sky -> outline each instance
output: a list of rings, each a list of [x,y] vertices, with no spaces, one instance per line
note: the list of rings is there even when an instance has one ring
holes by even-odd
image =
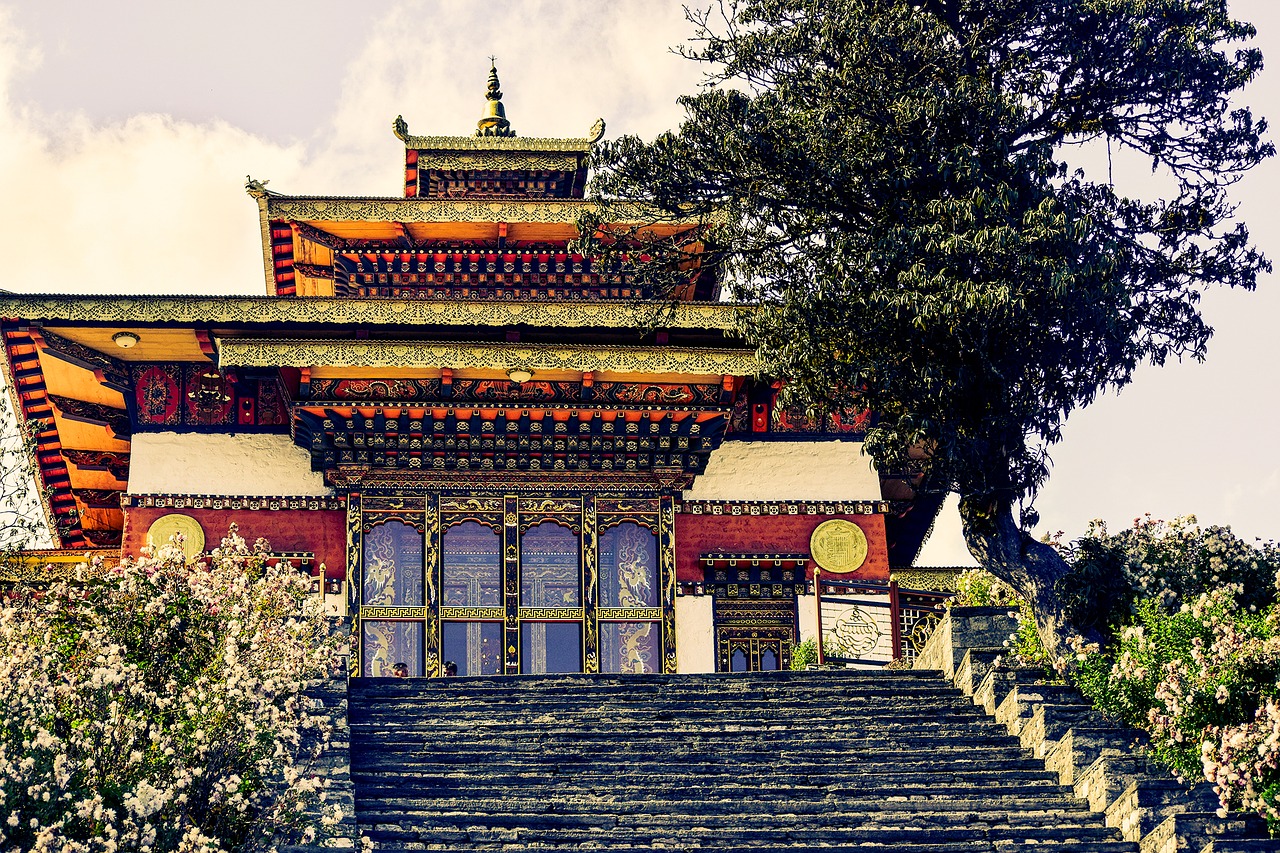
[[[247,174],[286,194],[402,195],[402,144],[390,133],[394,116],[403,115],[414,134],[470,134],[481,114],[490,54],[496,55],[508,117],[521,136],[583,136],[597,117],[606,118],[608,134],[654,135],[680,121],[677,96],[698,86],[700,70],[670,51],[690,36],[679,3],[662,0],[497,0],[245,2],[194,3],[187,0],[0,0],[0,289],[37,293],[263,294],[257,207],[242,189]],[[1280,281],[1269,275],[1253,293],[1217,291],[1206,294],[1201,309],[1216,331],[1205,362],[1141,369],[1130,386],[1073,415],[1052,454],[1052,476],[1035,503],[1042,519],[1037,531],[1078,537],[1096,517],[1118,530],[1147,513],[1163,519],[1193,513],[1204,523],[1228,524],[1246,539],[1280,536],[1280,340],[1272,327],[1280,320]],[[1280,4],[1272,0],[1232,0],[1232,12],[1259,27],[1258,45],[1274,60],[1242,98],[1256,113],[1280,121]],[[1242,216],[1267,254],[1280,258],[1280,218],[1274,216],[1280,164],[1274,159],[1250,174],[1236,192]],[[971,565],[951,501],[918,562],[923,565]],[[1144,169],[1125,166],[1121,179],[1142,183]]]

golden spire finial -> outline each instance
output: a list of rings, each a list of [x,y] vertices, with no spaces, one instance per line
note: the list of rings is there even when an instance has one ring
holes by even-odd
[[[476,136],[491,136],[512,137],[516,135],[511,129],[510,124],[505,115],[505,110],[501,100],[502,96],[498,75],[496,69],[496,57],[490,55],[491,65],[488,77],[488,81],[486,94],[487,104],[485,115],[477,123]]]

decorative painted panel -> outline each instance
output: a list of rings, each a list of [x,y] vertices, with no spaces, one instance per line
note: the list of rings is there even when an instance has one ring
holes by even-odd
[[[423,534],[413,526],[398,520],[389,520],[376,525],[364,535],[362,554],[363,562],[362,604],[367,605],[400,606],[424,606],[423,561]]]
[[[657,534],[633,522],[624,522],[607,529],[599,537],[600,606],[605,607],[659,607],[659,592]]]
[[[627,673],[638,674],[660,672],[662,663],[661,626],[659,622],[601,622],[599,626],[600,640],[601,670],[607,673]]]
[[[423,676],[423,623],[419,621],[398,621],[361,619],[361,674],[366,677],[392,677],[393,667],[398,663],[407,664],[409,677]]]
[[[502,547],[501,536],[489,527],[473,520],[448,527],[443,536],[443,604],[452,607],[500,606],[502,599]]]
[[[542,522],[529,528],[521,538],[521,604],[525,607],[579,607],[581,603],[580,578],[579,536],[568,528],[554,522]]]

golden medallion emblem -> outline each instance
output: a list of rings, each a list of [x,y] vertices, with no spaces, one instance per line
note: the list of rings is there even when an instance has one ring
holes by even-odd
[[[817,526],[811,535],[810,546],[811,556],[821,569],[835,573],[846,573],[855,571],[865,562],[868,551],[868,544],[866,536],[856,524],[844,519],[831,519]]]
[[[147,536],[153,546],[158,547],[168,543],[173,535],[180,533],[184,536],[182,548],[188,562],[204,551],[205,535],[200,523],[193,517],[179,513],[171,513],[156,519],[149,528]]]

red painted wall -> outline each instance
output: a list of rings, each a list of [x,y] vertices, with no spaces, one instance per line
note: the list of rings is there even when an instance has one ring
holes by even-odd
[[[147,531],[155,520],[172,512],[196,518],[204,531],[207,549],[215,547],[226,534],[232,522],[239,524],[239,534],[251,544],[259,538],[265,538],[276,552],[308,551],[316,553],[316,565],[325,562],[329,578],[345,578],[346,512],[330,510],[216,510],[210,509],[133,507],[126,509],[121,554],[133,556],[147,543]]]
[[[811,533],[820,524],[832,518],[843,518],[861,527],[868,540],[868,556],[862,567],[855,572],[841,577],[889,581],[889,567],[883,515],[788,515],[770,516],[697,515],[680,513],[676,515],[677,577],[679,581],[702,582],[703,573],[698,561],[701,555],[709,552],[775,554],[780,553],[808,553]],[[811,578],[814,563],[810,560],[806,575]]]

